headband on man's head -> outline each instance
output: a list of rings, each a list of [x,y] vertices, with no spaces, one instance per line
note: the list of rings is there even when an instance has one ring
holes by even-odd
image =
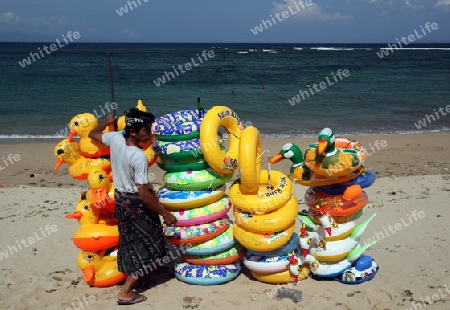
[[[134,127],[136,123],[143,123],[145,122],[144,118],[127,117],[127,115],[125,118],[126,126],[130,127]],[[149,121],[148,118],[147,120]]]

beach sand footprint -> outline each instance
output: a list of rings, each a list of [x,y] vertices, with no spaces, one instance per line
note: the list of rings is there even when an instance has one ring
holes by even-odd
[[[185,296],[183,299],[184,306],[183,304],[182,308],[185,309],[196,309],[199,307],[202,300],[202,298],[196,297]]]

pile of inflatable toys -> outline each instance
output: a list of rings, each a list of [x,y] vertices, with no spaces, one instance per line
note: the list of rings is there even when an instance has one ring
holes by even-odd
[[[216,113],[214,109],[207,112],[199,108],[198,110],[186,110],[164,115],[156,119],[156,125],[153,129],[157,139],[153,146],[158,158],[157,164],[162,169],[166,171],[163,178],[164,185],[158,192],[160,204],[172,213],[177,219],[176,225],[168,226],[163,223],[163,231],[168,243],[182,246],[182,262],[175,263],[175,274],[178,279],[191,284],[208,285],[219,284],[227,282],[238,276],[241,270],[239,262],[243,254],[241,249],[233,237],[233,225],[227,214],[232,206],[226,194],[226,184],[233,176],[234,168],[214,169],[205,158],[205,154],[201,147],[202,141],[214,139],[215,143],[208,142],[216,148],[207,151],[224,157],[217,136],[219,120],[216,114],[216,123],[211,123],[211,117]],[[204,129],[205,124],[216,127],[214,136],[209,137],[204,134],[200,138],[200,129]]]
[[[293,276],[299,276],[298,266],[290,273],[288,252],[296,252],[299,242],[298,234],[294,233],[298,207],[297,199],[293,195],[293,188],[289,177],[278,171],[270,170],[261,170],[262,152],[260,132],[253,126],[244,128],[238,115],[226,106],[215,106],[207,111],[194,110],[180,111],[157,118],[155,131],[158,138],[154,148],[159,157],[158,166],[167,171],[164,177],[165,186],[159,192],[160,203],[174,214],[178,220],[176,226],[164,226],[165,238],[173,244],[189,244],[183,256],[184,262],[175,265],[175,274],[177,278],[188,283],[205,285],[218,284],[229,281],[236,277],[240,270],[240,260],[244,257],[244,263],[256,279],[273,283],[290,282]],[[270,266],[260,259],[262,254],[269,260],[275,256],[284,267],[281,275],[279,267]],[[241,175],[229,188],[229,198],[224,198],[226,184],[237,169]],[[227,149],[218,133],[221,127],[225,128],[229,137]],[[226,215],[232,206],[235,219],[234,224]]]
[[[307,267],[314,277],[333,279],[346,284],[357,284],[372,279],[379,270],[377,263],[369,256],[362,255],[364,251],[376,242],[362,245],[358,242],[375,214],[357,226],[354,222],[363,215],[364,208],[368,202],[368,196],[362,189],[374,184],[376,176],[374,172],[365,168],[366,151],[360,143],[347,138],[336,137],[331,129],[325,128],[320,132],[318,143],[310,144],[303,156],[299,147],[291,143],[285,144],[279,153],[271,159],[271,163],[275,163],[283,159],[289,159],[293,163],[289,173],[296,183],[309,187],[305,194],[305,201],[309,211],[299,213],[298,217],[302,224],[299,235],[301,252],[299,256],[291,255],[291,261],[298,262]]]
[[[199,105],[198,109],[177,111],[157,118],[152,129],[157,139],[152,145],[142,145],[150,166],[154,163],[165,172],[163,178],[164,186],[158,190],[159,203],[178,219],[175,225],[163,225],[163,232],[167,242],[182,248],[182,261],[175,263],[175,275],[180,281],[200,285],[214,285],[229,282],[241,273],[241,260],[255,279],[262,282],[279,284],[299,281],[309,277],[330,278],[349,284],[360,283],[372,278],[379,270],[373,258],[362,253],[375,242],[363,245],[358,242],[374,214],[358,226],[354,222],[362,215],[369,198],[362,188],[370,186],[375,180],[375,173],[363,167],[367,152],[361,144],[346,138],[336,138],[329,127],[320,132],[318,143],[310,144],[304,155],[296,145],[287,142],[278,154],[268,160],[266,169],[262,169],[262,144],[260,131],[252,126],[244,127],[238,115],[227,106],[215,106],[205,111]],[[68,163],[71,177],[89,182],[89,189],[82,193],[74,212],[65,217],[78,219],[80,226],[73,235],[72,241],[81,251],[78,258],[78,264],[87,283],[92,286],[104,287],[116,284],[127,277],[117,270],[117,256],[118,236],[117,221],[114,217],[114,190],[107,146],[88,139],[88,134],[97,124],[97,120],[91,113],[76,115],[70,122],[71,131],[68,138],[57,144],[54,151],[57,160],[56,171],[62,163]],[[291,178],[297,183],[308,187],[305,196],[308,212],[299,212]],[[283,158],[293,161],[289,176],[269,167]],[[226,196],[226,183],[230,182],[236,169],[240,175],[231,185]],[[118,130],[123,129],[125,122],[122,116],[118,121]],[[299,233],[295,232],[296,218],[302,222]],[[228,137],[225,142],[219,133],[224,127]],[[146,111],[140,99],[136,108]],[[79,142],[73,140],[74,136],[79,136]]]
[[[70,131],[68,138],[62,140],[54,147],[54,155],[57,159],[54,171],[58,170],[63,163],[69,165],[69,174],[75,179],[88,181],[89,187],[86,191],[82,192],[73,213],[67,215],[64,217],[78,220],[79,227],[74,233],[72,239],[75,246],[81,250],[77,259],[77,263],[83,274],[83,278],[88,285],[96,287],[107,287],[119,283],[128,276],[118,271],[117,264],[117,249],[119,241],[119,235],[117,225],[117,221],[114,217],[115,212],[114,197],[114,187],[112,183],[111,165],[109,159],[109,148],[104,145],[93,140],[88,137],[89,132],[98,125],[98,119],[91,113],[84,113],[74,116],[69,123]],[[149,164],[154,162],[155,156],[151,147],[146,146],[145,152],[149,160]],[[120,131],[124,126],[124,116],[118,119]],[[146,110],[140,99],[136,107],[141,110]],[[74,140],[75,135],[79,137],[79,141]],[[109,127],[105,132],[114,129]]]

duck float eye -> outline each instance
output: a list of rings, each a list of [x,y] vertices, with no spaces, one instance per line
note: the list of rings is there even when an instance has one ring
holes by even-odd
[[[89,253],[85,255],[85,259],[89,261],[91,261],[93,258],[94,257],[93,254]]]
[[[90,210],[90,209],[89,205],[85,205],[81,208],[84,210]]]
[[[57,155],[60,155],[64,153],[64,150],[62,149],[58,149],[57,151]]]

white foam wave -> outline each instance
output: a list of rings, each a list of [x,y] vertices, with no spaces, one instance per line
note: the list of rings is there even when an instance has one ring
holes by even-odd
[[[4,134],[0,134],[0,139],[60,139],[64,138],[59,135],[54,134],[50,135],[42,135],[22,134],[9,134],[11,135]]]
[[[381,48],[379,49],[396,50],[450,50],[450,48],[398,48],[392,47],[394,48],[387,47],[383,47],[385,48]]]

